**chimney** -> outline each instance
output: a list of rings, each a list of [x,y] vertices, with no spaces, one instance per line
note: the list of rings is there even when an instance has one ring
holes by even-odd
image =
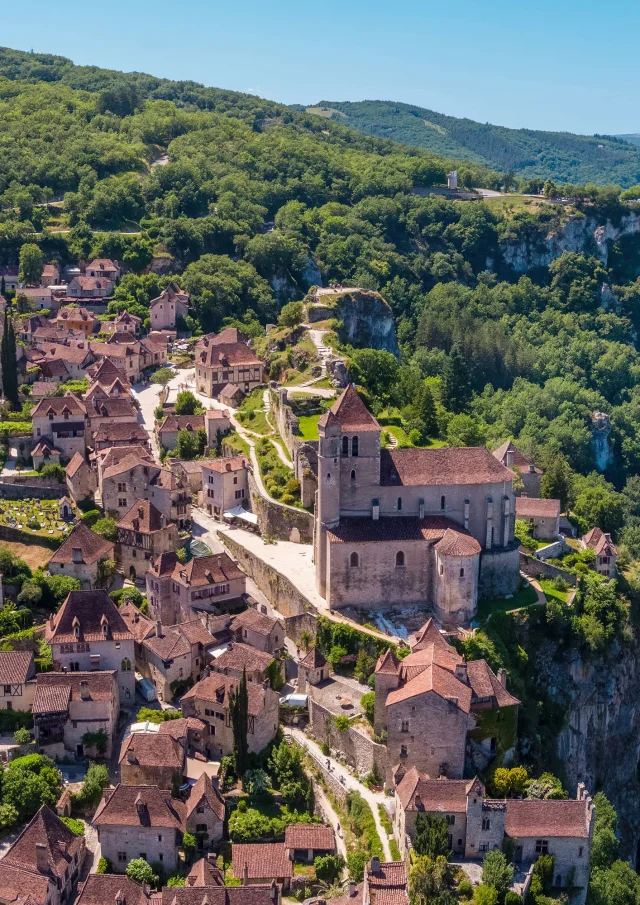
[[[531,474],[535,474],[535,466],[532,462],[530,465],[529,463],[529,473]]]
[[[370,867],[371,873],[376,874],[380,873],[380,859],[377,855],[371,858]]]
[[[158,638],[162,637],[162,625],[161,620],[156,620],[156,635]]]
[[[35,843],[36,863],[36,867],[39,872],[43,873],[47,873],[49,870],[47,846],[41,843]]]
[[[243,870],[242,885],[244,886],[248,886],[249,884],[249,878],[248,865],[246,861],[244,863]]]
[[[72,563],[83,563],[82,549],[78,547],[74,547],[72,550]]]
[[[464,684],[468,684],[468,670],[466,662],[456,663],[455,670],[455,677]]]
[[[89,691],[89,684],[87,680],[82,680],[80,683],[80,695],[82,700],[89,700],[90,696]]]
[[[513,449],[509,448],[508,448],[506,452],[506,466],[510,468],[513,466]]]
[[[49,628],[52,632],[54,628],[54,615],[52,612],[49,617]]]
[[[355,896],[356,894],[356,885],[355,881],[351,878],[350,877],[349,884],[348,895],[350,898]]]
[[[419,810],[422,808],[422,804],[421,795],[417,793],[414,797],[414,802],[417,809]]]
[[[497,677],[502,686],[506,689],[507,685],[507,672],[505,667],[499,668]]]

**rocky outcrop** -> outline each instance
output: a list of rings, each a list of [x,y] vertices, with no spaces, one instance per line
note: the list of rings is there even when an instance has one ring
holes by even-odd
[[[331,297],[333,315],[339,322],[338,334],[342,342],[352,345],[357,348],[369,348],[387,351],[399,356],[399,349],[396,337],[393,314],[389,305],[379,293],[364,289],[346,289]],[[327,296],[321,296],[324,305],[330,304]]]
[[[591,443],[597,468],[599,472],[604,472],[613,462],[614,457],[609,438],[611,430],[609,418],[607,414],[600,412],[594,412],[592,416],[592,434]]]
[[[580,214],[572,217],[561,227],[552,231],[545,236],[538,234],[530,239],[519,241],[506,241],[501,245],[502,256],[506,265],[516,273],[524,273],[537,268],[546,267],[556,258],[565,252],[588,253],[599,257],[607,267],[610,243],[624,236],[640,232],[640,216],[631,211],[621,218],[620,224],[616,226],[609,221],[601,225],[592,217]]]

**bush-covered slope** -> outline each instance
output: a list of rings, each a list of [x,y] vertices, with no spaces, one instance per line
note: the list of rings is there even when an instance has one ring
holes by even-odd
[[[416,106],[388,101],[372,101],[352,102],[323,101],[315,107],[307,108],[370,135],[405,143],[447,156],[455,157],[503,171],[513,170],[518,176],[549,178],[562,182],[606,184],[613,183],[626,187],[640,182],[640,150],[629,136],[618,137],[586,136],[567,133],[508,128],[445,115]]]

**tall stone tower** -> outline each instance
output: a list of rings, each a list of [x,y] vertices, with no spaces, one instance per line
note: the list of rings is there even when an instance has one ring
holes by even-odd
[[[326,598],[327,543],[326,534],[327,530],[338,526],[340,521],[340,495],[341,481],[340,456],[342,432],[340,423],[332,409],[320,418],[318,425],[319,436],[318,459],[318,490],[316,496],[315,549],[316,582],[319,593]]]

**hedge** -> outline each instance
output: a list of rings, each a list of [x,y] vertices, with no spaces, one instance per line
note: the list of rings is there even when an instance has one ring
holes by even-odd
[[[34,728],[33,716],[31,711],[4,710],[0,710],[0,734],[13,734],[19,728],[26,728],[30,730]]]
[[[327,657],[333,647],[343,647],[350,654],[356,654],[363,649],[370,653],[378,656],[384,653],[389,647],[396,651],[396,645],[390,640],[380,639],[345,624],[332,621],[323,616],[317,616],[317,630],[316,643],[319,648]]]

